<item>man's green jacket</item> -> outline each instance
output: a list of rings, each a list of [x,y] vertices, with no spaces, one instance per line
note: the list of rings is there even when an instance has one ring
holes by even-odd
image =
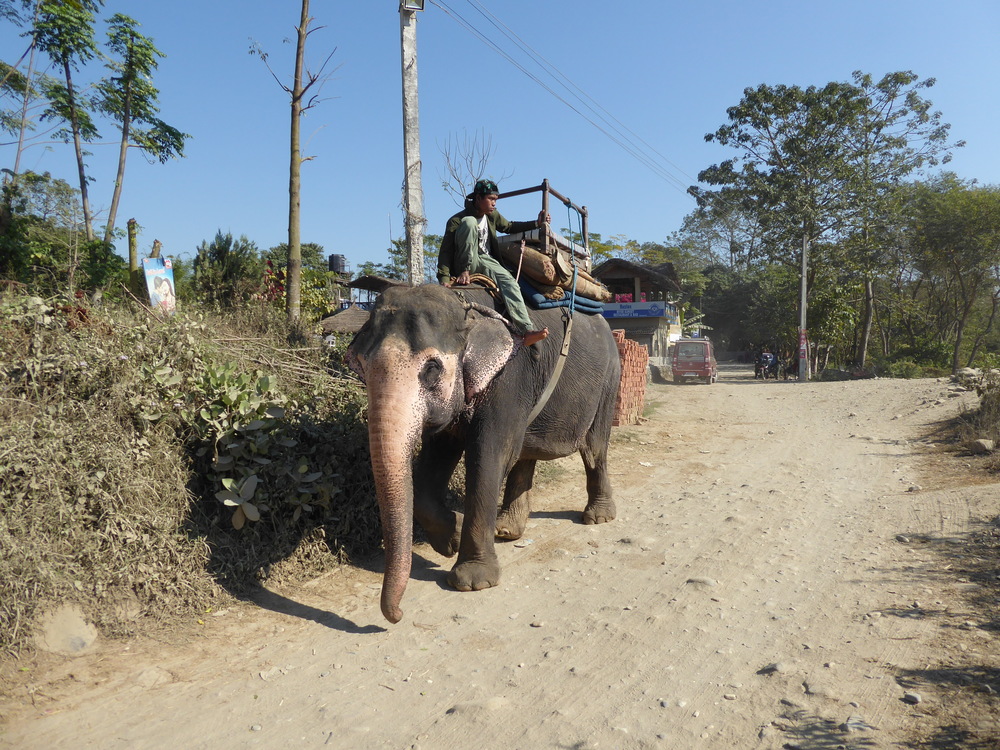
[[[462,219],[466,217],[476,217],[472,208],[468,208],[451,217],[448,221],[439,251],[437,275],[439,283],[446,284],[451,282],[451,277],[460,275],[462,268],[453,273],[453,264],[456,231]],[[492,214],[487,214],[488,236],[488,247],[490,255],[502,263],[499,251],[498,232],[508,234],[529,231],[538,227],[537,220],[514,222],[509,221],[495,210]]]

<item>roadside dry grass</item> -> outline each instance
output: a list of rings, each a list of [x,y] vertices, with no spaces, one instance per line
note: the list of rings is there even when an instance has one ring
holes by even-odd
[[[180,316],[164,321],[138,309],[96,309],[20,296],[0,298],[0,658],[15,657],[31,646],[32,631],[41,613],[54,604],[75,603],[106,637],[128,636],[179,616],[192,616],[254,591],[263,581],[301,580],[378,548],[380,533],[368,469],[363,390],[339,368],[339,353],[266,307],[233,315]],[[243,479],[252,470],[259,479],[260,520],[234,529],[232,509],[215,498],[226,478]],[[253,411],[281,402],[276,418],[249,422]],[[268,392],[260,394],[260,378],[266,378]],[[295,495],[282,495],[294,480]]]

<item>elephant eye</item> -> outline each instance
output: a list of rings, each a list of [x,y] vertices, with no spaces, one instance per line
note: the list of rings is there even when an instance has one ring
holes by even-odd
[[[443,370],[443,365],[439,359],[435,358],[430,358],[423,366],[419,375],[419,379],[424,386],[429,389],[434,389],[440,381]]]

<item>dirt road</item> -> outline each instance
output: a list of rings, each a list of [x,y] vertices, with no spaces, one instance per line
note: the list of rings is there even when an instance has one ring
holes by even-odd
[[[0,728],[0,746],[23,748],[420,748],[424,750],[575,748],[890,748],[917,737],[941,737],[936,716],[943,688],[924,678],[941,665],[977,664],[1000,674],[994,635],[978,623],[965,595],[977,585],[947,574],[949,548],[1000,511],[997,485],[963,486],[961,458],[935,456],[935,430],[976,397],[938,380],[797,384],[755,381],[748,369],[724,369],[717,385],[650,385],[646,423],[616,430],[611,457],[619,517],[614,523],[587,527],[578,522],[585,492],[579,458],[553,462],[539,477],[534,513],[524,540],[498,545],[504,572],[501,587],[478,593],[454,593],[442,583],[450,563],[420,544],[399,625],[389,626],[378,611],[379,572],[352,569],[211,617],[168,642],[104,644],[98,654],[67,662],[37,684],[30,703],[7,707],[8,726]],[[995,727],[996,714],[979,718],[984,733]]]

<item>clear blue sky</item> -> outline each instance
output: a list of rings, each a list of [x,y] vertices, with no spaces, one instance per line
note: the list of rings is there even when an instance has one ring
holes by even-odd
[[[640,241],[663,241],[695,206],[682,187],[696,183],[697,172],[734,154],[703,139],[726,121],[726,109],[738,103],[745,88],[761,84],[820,85],[860,70],[876,76],[903,69],[938,81],[926,94],[967,147],[957,150],[950,168],[964,178],[1000,184],[1000,149],[997,144],[1000,6],[995,0],[908,0],[846,0],[824,3],[729,0],[701,3],[636,0],[618,3],[512,0],[484,5],[468,0],[428,0],[417,24],[424,201],[429,233],[439,233],[458,205],[442,188],[444,144],[485,134],[494,144],[489,176],[501,179],[501,191],[535,185],[547,177],[555,189],[590,211],[590,230],[606,237],[621,235]],[[183,158],[161,167],[131,154],[118,225],[133,216],[143,228],[139,247],[145,252],[159,238],[168,254],[190,257],[199,244],[220,230],[249,237],[262,249],[287,241],[288,99],[259,59],[247,53],[252,39],[270,53],[271,67],[290,83],[299,3],[258,0],[152,3],[107,1],[103,17],[117,11],[133,15],[166,55],[156,77],[163,120],[192,135]],[[391,238],[402,236],[401,188],[403,172],[399,0],[311,1],[315,31],[309,39],[308,61],[314,71],[333,52],[322,102],[303,120],[304,153],[315,158],[303,165],[302,239],[346,256],[352,269],[366,261],[384,262]],[[491,38],[556,93],[606,130],[594,110],[629,137],[658,166],[655,172],[469,31],[460,19]],[[116,149],[95,145],[90,161],[93,208],[105,212],[110,202]],[[68,147],[29,150],[23,167],[74,180]],[[538,195],[501,202],[500,209],[509,219],[527,219],[541,207]],[[494,28],[483,7],[564,78],[555,78]],[[22,43],[5,24],[0,29],[3,59],[16,58]],[[13,165],[13,146],[0,147],[0,167]],[[569,226],[565,208],[555,204],[553,225]],[[567,78],[586,97],[583,104],[562,85]]]

